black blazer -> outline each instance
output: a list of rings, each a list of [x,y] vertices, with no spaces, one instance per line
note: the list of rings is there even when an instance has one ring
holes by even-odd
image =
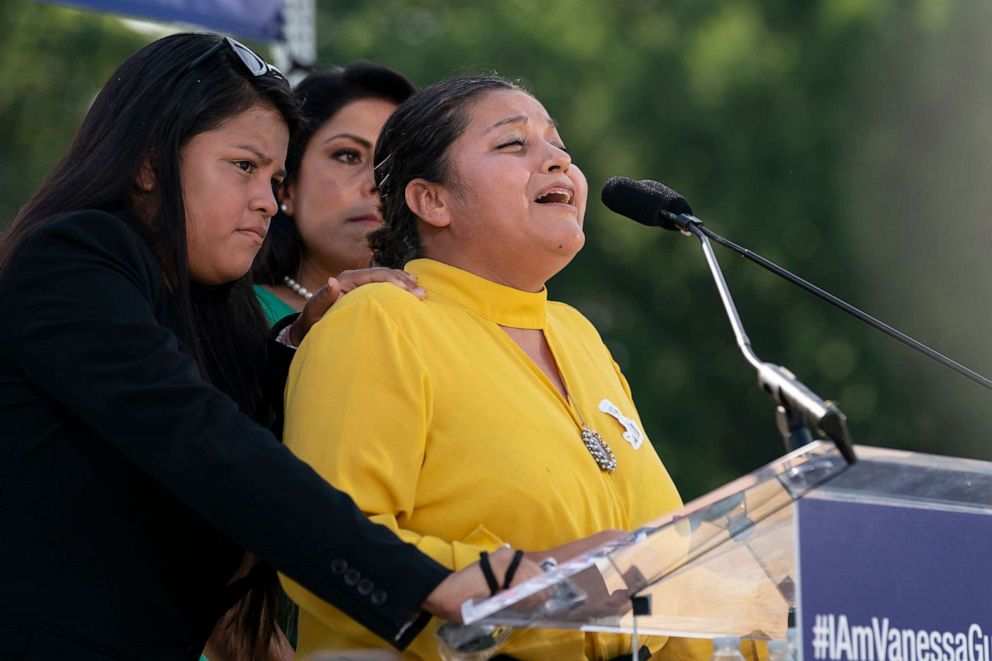
[[[332,488],[224,395],[199,377],[196,363],[177,336],[173,305],[151,252],[122,217],[87,210],[48,223],[24,240],[0,281],[0,659],[196,659],[215,622],[226,607],[224,590],[246,547],[402,650],[427,620],[417,609],[448,571],[361,514],[348,496]]]

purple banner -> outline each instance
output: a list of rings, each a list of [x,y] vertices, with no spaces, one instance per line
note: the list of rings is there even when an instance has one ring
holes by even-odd
[[[281,41],[283,29],[283,0],[37,0],[43,2],[60,4],[169,22],[178,22],[196,25],[242,37],[267,41]]]
[[[991,661],[992,609],[992,517],[986,514],[838,501],[807,497],[798,502],[799,569],[800,577],[800,620],[804,661]]]

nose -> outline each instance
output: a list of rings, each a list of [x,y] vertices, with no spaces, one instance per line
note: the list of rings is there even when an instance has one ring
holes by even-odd
[[[570,154],[561,147],[547,142],[548,147],[548,151],[542,168],[544,172],[567,172],[572,164]]]
[[[269,218],[275,215],[278,207],[275,191],[270,182],[261,182],[252,201],[252,209]]]
[[[366,197],[378,197],[378,190],[376,184],[373,168],[371,166],[365,168],[359,185],[362,195]]]

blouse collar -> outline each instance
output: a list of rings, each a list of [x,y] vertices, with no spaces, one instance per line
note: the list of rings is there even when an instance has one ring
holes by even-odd
[[[496,283],[474,274],[432,259],[422,258],[409,261],[405,267],[406,271],[419,277],[417,284],[428,291],[469,309],[490,321],[502,326],[530,329],[542,329],[546,326],[547,287],[536,293],[524,291]]]

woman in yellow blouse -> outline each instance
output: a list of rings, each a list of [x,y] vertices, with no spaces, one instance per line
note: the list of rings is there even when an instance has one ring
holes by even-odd
[[[627,384],[593,326],[572,307],[548,300],[545,282],[564,267],[582,247],[587,183],[565,148],[553,121],[536,98],[497,77],[456,77],[424,89],[402,104],[385,126],[375,152],[385,226],[369,237],[378,264],[406,269],[428,293],[423,301],[392,287],[373,284],[351,292],[309,333],[294,361],[287,388],[286,444],[324,477],[350,494],[365,513],[444,565],[459,569],[504,544],[527,550],[529,559],[567,558],[602,541],[601,531],[633,529],[681,505],[677,490],[644,432]],[[546,630],[517,633],[504,652],[516,659],[607,659],[631,652],[629,637]],[[377,646],[374,636],[328,604],[287,580],[286,589],[301,608],[299,651]],[[657,658],[691,657],[690,647],[658,637],[647,643]],[[410,645],[407,658],[437,658],[437,645],[429,629]]]

